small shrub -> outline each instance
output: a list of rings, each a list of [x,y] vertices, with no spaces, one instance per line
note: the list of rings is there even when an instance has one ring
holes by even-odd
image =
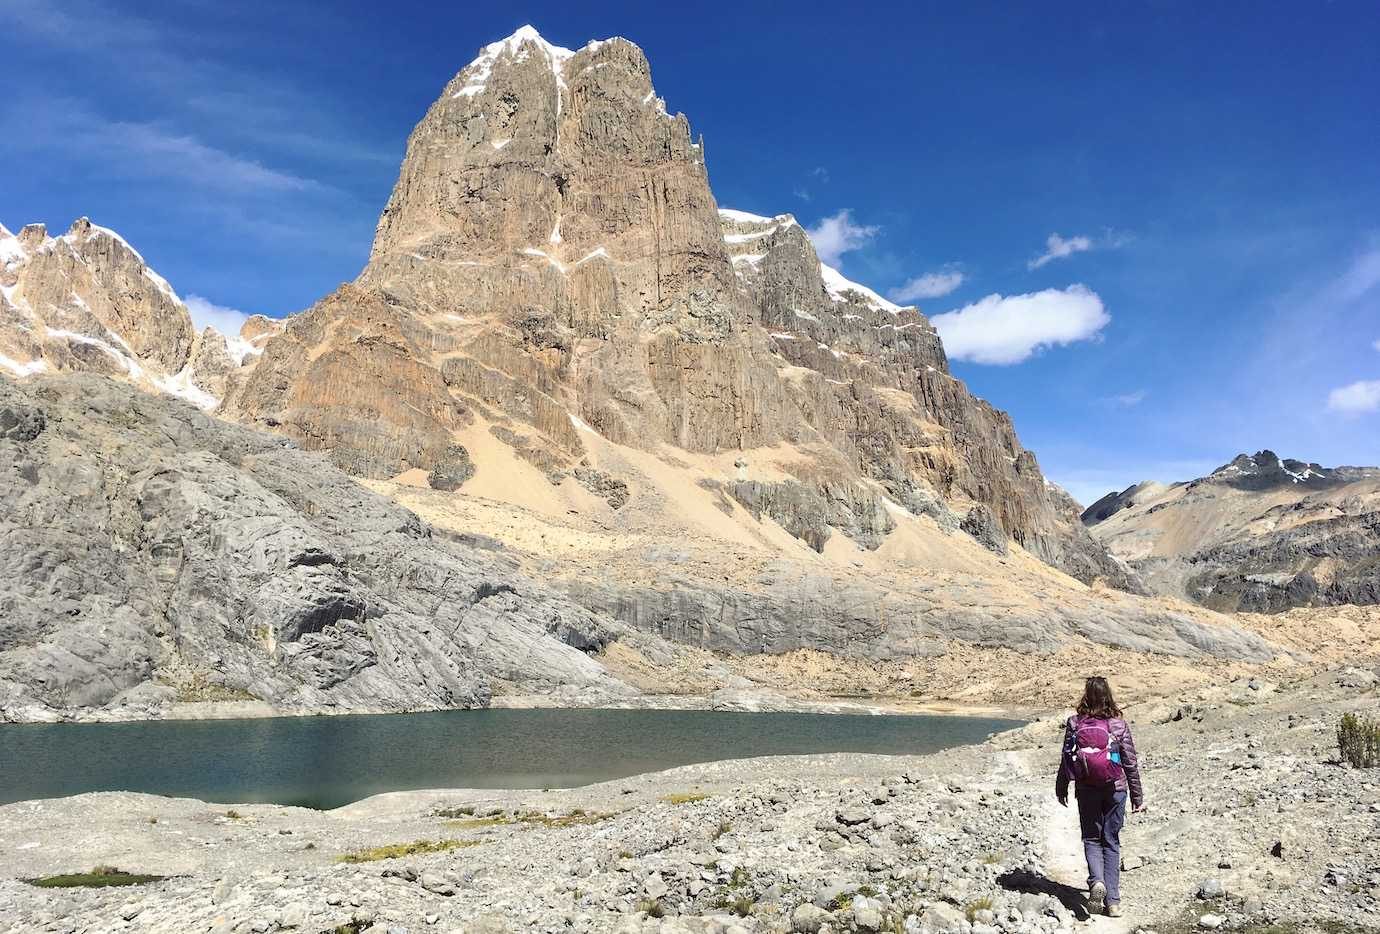
[[[685,792],[683,793],[673,793],[663,796],[661,800],[674,805],[694,803],[708,799],[710,795],[703,793]]]
[[[150,825],[156,825],[158,822],[158,818],[155,816],[148,816],[145,821]]]
[[[851,907],[853,899],[853,894],[840,893],[833,898],[829,904],[830,909],[834,911],[846,911]]]
[[[722,820],[718,825],[715,830],[711,835],[711,840],[717,840],[728,833],[732,830],[732,823],[726,820]]]
[[[236,809],[230,809],[225,812],[225,818],[235,820],[242,819],[243,816]]]
[[[474,816],[476,810],[474,806],[471,805],[453,808],[440,808],[433,811],[432,816],[443,818],[455,818],[470,817]]]
[[[480,817],[446,821],[445,826],[458,829],[476,829],[505,824],[509,822],[507,817]]]
[[[1337,728],[1337,737],[1342,759],[1357,768],[1380,767],[1380,720],[1368,716],[1349,713],[1343,715]]]
[[[484,841],[474,840],[419,840],[408,843],[391,844],[349,852],[339,857],[339,862],[352,864],[424,854],[441,852],[480,845]]]
[[[110,887],[137,885],[160,881],[167,877],[156,875],[128,873],[111,866],[98,865],[86,873],[61,874],[48,877],[25,880],[30,885],[45,888]]]
[[[733,868],[728,885],[732,888],[737,889],[742,888],[748,884],[751,878],[749,873],[742,866],[738,866]]]
[[[648,899],[638,903],[637,910],[646,914],[651,918],[659,919],[664,917],[666,913],[665,909],[658,900],[652,899]]]
[[[964,915],[971,924],[974,920],[977,912],[985,910],[989,911],[993,910],[995,902],[991,896],[982,896],[967,903],[964,908]]]
[[[858,886],[857,894],[870,898],[875,897],[879,894],[874,887],[866,884]]]
[[[599,812],[589,812],[577,808],[569,813],[562,815],[551,815],[534,812],[529,812],[518,815],[515,819],[522,824],[557,828],[590,825],[609,819],[616,815]]]
[[[754,901],[750,896],[742,895],[734,899],[731,906],[731,910],[740,917],[747,917],[751,912],[754,905]]]

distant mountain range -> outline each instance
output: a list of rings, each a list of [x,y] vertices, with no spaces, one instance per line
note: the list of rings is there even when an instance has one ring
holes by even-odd
[[[1323,467],[1319,464],[1280,458],[1267,449],[1252,455],[1242,454],[1205,477],[1169,485],[1147,481],[1101,498],[1082,513],[1082,522],[1119,557],[1128,562],[1157,593],[1188,598],[1217,610],[1275,612],[1297,606],[1380,603],[1380,467]]]

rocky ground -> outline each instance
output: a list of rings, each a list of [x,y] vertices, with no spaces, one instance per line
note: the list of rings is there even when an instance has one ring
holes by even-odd
[[[980,745],[917,758],[829,755],[710,763],[577,789],[503,792],[434,791],[383,795],[331,812],[262,805],[223,805],[119,792],[0,807],[0,931],[312,931],[630,931],[880,931],[1035,934],[1092,927],[1107,932],[1203,928],[1338,931],[1374,927],[1380,906],[1380,774],[1340,766],[1332,734],[1341,712],[1380,708],[1380,678],[1372,668],[1338,667],[1290,680],[1234,679],[1128,710],[1141,748],[1150,810],[1129,820],[1125,842],[1125,919],[1087,919],[1081,900],[1082,871],[1073,815],[1051,799],[1060,719],[1051,715]],[[43,889],[20,880],[90,869],[95,863],[169,878],[125,888]],[[361,862],[342,861],[350,853],[443,840],[450,849]]]

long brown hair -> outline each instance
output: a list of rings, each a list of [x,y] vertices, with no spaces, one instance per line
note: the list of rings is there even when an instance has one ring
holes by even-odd
[[[1076,710],[1079,715],[1102,719],[1121,718],[1123,715],[1114,698],[1109,684],[1105,677],[1093,676],[1086,679],[1084,693],[1077,706]]]

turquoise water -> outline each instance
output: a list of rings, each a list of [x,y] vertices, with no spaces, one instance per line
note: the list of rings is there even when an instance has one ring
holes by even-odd
[[[525,788],[570,787],[699,762],[769,755],[845,752],[914,755],[981,741],[994,732],[1020,725],[1018,721],[975,717],[838,715],[693,711],[560,709],[443,711],[413,714],[85,724],[0,725],[0,803],[97,791],[134,791],[228,803],[267,802],[321,808],[336,807],[380,792],[432,788]]]

